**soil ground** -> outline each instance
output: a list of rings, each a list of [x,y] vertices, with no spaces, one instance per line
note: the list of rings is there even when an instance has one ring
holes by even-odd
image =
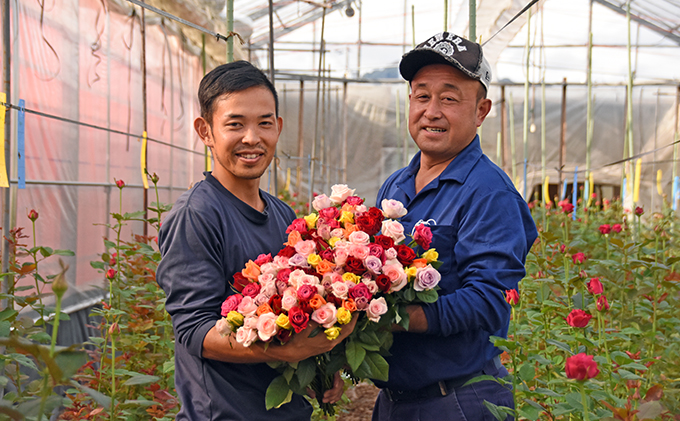
[[[370,421],[373,407],[379,391],[380,390],[372,384],[363,382],[346,390],[346,395],[350,400],[350,404],[345,407],[347,412],[343,411],[337,416],[337,421]]]

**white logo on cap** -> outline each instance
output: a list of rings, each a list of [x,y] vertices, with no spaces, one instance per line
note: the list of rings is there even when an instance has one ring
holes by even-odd
[[[427,41],[429,47],[443,55],[448,56],[452,56],[457,48],[458,52],[467,51],[467,48],[462,44],[463,40],[459,37],[449,33],[445,41],[442,34],[440,33],[435,35]]]

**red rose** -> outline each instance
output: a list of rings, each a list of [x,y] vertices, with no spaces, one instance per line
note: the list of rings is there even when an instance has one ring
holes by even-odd
[[[364,213],[356,218],[356,225],[360,230],[365,232],[369,235],[375,235],[380,231],[381,227],[381,221],[367,213]]]
[[[638,207],[635,208],[635,215],[640,216],[644,214],[644,210],[643,208],[638,206]]]
[[[28,219],[34,222],[38,219],[39,215],[37,211],[33,209],[31,209],[28,214]]]
[[[249,284],[250,284],[250,282],[241,272],[237,272],[233,277],[233,285],[235,289],[239,292],[242,292],[245,286]]]
[[[603,236],[604,235],[609,234],[611,231],[611,226],[608,224],[604,224],[599,226],[599,230]]]
[[[516,289],[512,289],[510,290],[506,290],[505,293],[505,299],[509,304],[514,306],[515,305],[519,304],[520,298],[518,293]]]
[[[572,259],[574,264],[579,264],[583,263],[586,259],[586,258],[584,254],[585,253],[579,252],[572,255]]]
[[[248,296],[254,298],[259,294],[261,287],[259,283],[255,283],[253,282],[246,285],[245,285],[242,291],[243,296]]]
[[[360,283],[351,287],[348,292],[348,296],[356,301],[360,298],[365,298],[369,302],[373,296],[364,283]]]
[[[333,293],[329,293],[325,298],[327,302],[332,304],[337,308],[343,307],[342,306],[343,299],[336,297]]]
[[[397,252],[397,259],[403,266],[407,266],[411,265],[416,257],[415,251],[411,248],[405,245],[398,245],[394,247]]]
[[[621,224],[614,224],[612,227],[612,231],[617,232],[615,233],[620,233],[622,231],[622,227]]]
[[[377,244],[381,246],[384,250],[394,247],[394,240],[390,237],[383,235],[377,235],[379,236],[375,236],[374,240],[375,244]]]
[[[290,340],[292,336],[292,332],[291,330],[283,329],[279,329],[276,335],[277,339],[279,340],[281,344],[285,344],[286,343]]]
[[[573,327],[583,328],[587,325],[592,317],[593,316],[583,310],[579,309],[573,309],[567,317],[566,320],[569,325]]]
[[[300,307],[295,306],[290,309],[288,313],[289,321],[297,334],[306,328],[309,321],[309,315],[303,311]]]
[[[307,301],[311,299],[314,295],[318,293],[318,289],[317,288],[307,284],[306,284],[304,285],[303,285],[297,290],[297,294],[298,298],[302,301]]]
[[[349,196],[345,199],[345,203],[349,204],[350,205],[357,206],[362,205],[364,201],[361,197],[355,196]]]
[[[384,215],[383,213],[379,208],[375,207],[370,207],[368,210],[368,214],[377,219],[381,222],[384,220]]]
[[[336,229],[341,227],[341,226],[338,220],[334,219],[330,220],[326,220],[325,222],[326,224],[331,230]]]
[[[391,285],[391,281],[389,277],[387,275],[381,274],[375,280],[376,283],[381,292],[387,292],[389,289]]]
[[[261,266],[266,263],[272,262],[273,260],[271,254],[260,254],[256,260],[254,262],[256,265]]]
[[[366,270],[362,261],[354,256],[349,256],[345,263],[345,271],[353,273],[357,275],[362,275]]]
[[[281,305],[282,296],[278,294],[274,294],[269,300],[268,303],[271,308],[275,314],[279,315],[282,311],[282,303]]]
[[[561,244],[560,247],[560,251],[561,253],[565,253],[566,251],[566,246],[565,244]]]
[[[326,261],[333,262],[334,260],[334,252],[332,249],[328,248],[324,250],[322,250],[319,254],[319,256],[324,260],[328,260]]]
[[[286,232],[287,234],[293,231],[297,231],[303,234],[307,233],[308,230],[306,221],[302,218],[296,218],[287,229]]]
[[[330,207],[322,209],[319,212],[319,217],[324,220],[327,221],[333,220],[337,218],[340,214],[340,210],[338,208],[334,207]]]
[[[317,277],[320,281],[323,279],[323,276],[316,271],[313,267],[305,267],[300,269],[307,274],[310,275]]]
[[[115,269],[111,268],[107,270],[106,274],[106,278],[110,280],[114,279],[116,276],[117,272]]]
[[[602,312],[605,311],[609,310],[610,307],[607,299],[605,295],[602,295],[597,299],[597,303],[596,303],[598,311]]]
[[[243,298],[242,294],[233,294],[228,297],[223,303],[221,307],[221,316],[226,317],[229,312],[237,309],[239,305]]]
[[[427,250],[430,248],[432,240],[432,233],[429,227],[424,224],[420,224],[415,227],[415,231],[413,239],[417,244],[425,250]]]
[[[122,180],[117,180],[114,178],[116,186],[120,189],[124,188],[125,186],[125,182]]]
[[[597,278],[591,278],[591,279],[587,284],[588,291],[593,295],[603,294],[603,288],[602,284],[599,279],[599,278],[595,277]]]
[[[571,213],[574,209],[574,205],[565,200],[558,203],[564,213]]]
[[[368,245],[369,249],[369,255],[377,257],[384,263],[385,260],[384,255],[384,251],[383,247],[379,245],[374,243],[371,243]]]
[[[565,371],[568,378],[579,380],[581,381],[596,377],[599,373],[599,369],[597,367],[597,363],[593,360],[593,356],[588,355],[584,353],[579,353],[566,359]]]
[[[290,273],[293,271],[289,268],[284,268],[279,271],[276,276],[277,281],[281,281],[287,283],[289,279]]]
[[[277,255],[282,257],[289,258],[293,257],[296,253],[296,252],[295,248],[290,246],[285,246]]]

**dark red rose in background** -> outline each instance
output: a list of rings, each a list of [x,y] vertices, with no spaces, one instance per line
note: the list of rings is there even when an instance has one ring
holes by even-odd
[[[382,247],[386,250],[390,248],[394,247],[394,240],[390,237],[383,235],[379,235],[374,237],[374,242]]]
[[[289,320],[296,333],[300,332],[306,328],[309,321],[309,315],[298,306],[294,306],[288,311]]]
[[[567,317],[566,320],[569,325],[573,327],[577,327],[582,328],[586,326],[589,322],[592,317],[593,316],[583,310],[579,309],[573,309]]]
[[[356,225],[360,230],[365,232],[369,235],[375,235],[380,231],[381,227],[381,221],[367,213],[364,213],[356,218]]]
[[[278,254],[278,256],[289,258],[293,257],[296,253],[296,252],[295,248],[290,246],[285,246]]]
[[[506,290],[505,293],[506,293],[505,298],[508,303],[513,306],[519,304],[520,298],[518,293],[516,289],[512,289],[510,290]]]
[[[607,299],[605,295],[601,295],[597,300],[596,304],[598,311],[602,312],[605,311],[609,310],[610,307]]]
[[[587,284],[587,288],[589,292],[593,295],[603,294],[603,286],[599,279],[600,278],[594,277],[596,278],[591,278],[591,279]]]
[[[387,275],[381,274],[375,280],[376,283],[379,289],[383,292],[387,292],[389,289],[391,285],[391,281],[389,277]]]
[[[368,213],[373,217],[377,219],[381,222],[385,219],[383,212],[378,208],[376,207],[371,207],[368,209]]]
[[[397,259],[403,266],[407,266],[411,265],[416,257],[415,251],[411,248],[405,245],[398,245],[394,247],[397,252]]]
[[[574,264],[579,264],[583,263],[586,259],[586,258],[584,254],[585,253],[579,252],[572,255],[572,259]]]
[[[615,233],[620,233],[622,231],[622,227],[621,224],[614,224],[612,227],[612,231],[617,232]]]
[[[261,287],[259,283],[250,283],[244,287],[242,291],[243,296],[248,296],[252,298],[255,298],[259,293],[261,289]]]
[[[343,300],[337,297],[333,294],[329,293],[325,298],[327,302],[332,304],[337,308],[343,307],[342,306],[342,302]]]
[[[233,286],[237,291],[242,292],[244,287],[249,284],[250,284],[250,282],[241,272],[237,272],[233,277],[234,283],[233,281]]]
[[[276,336],[279,341],[283,344],[287,343],[291,338],[292,336],[292,331],[290,330],[285,329],[281,329],[277,332]]]
[[[323,259],[332,262],[334,261],[334,253],[332,249],[328,248],[324,250],[322,250],[319,254],[319,256]]]
[[[357,275],[362,275],[366,270],[366,269],[361,260],[353,256],[349,256],[346,261],[345,266],[345,270],[349,272],[353,273]]]
[[[604,235],[609,234],[611,231],[611,226],[608,224],[603,224],[599,226],[599,230],[603,236]]]

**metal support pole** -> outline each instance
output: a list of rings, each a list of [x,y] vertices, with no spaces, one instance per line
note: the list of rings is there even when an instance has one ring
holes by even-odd
[[[233,32],[234,28],[234,0],[227,0],[226,3],[227,30],[229,35],[226,42],[227,44],[227,62],[229,63],[234,61],[234,36],[230,36]]]
[[[343,120],[342,141],[342,179],[344,184],[347,184],[347,152],[348,130],[348,113],[347,90],[348,83],[344,80],[343,85],[343,101],[342,116]]]
[[[148,134],[148,123],[147,100],[146,54],[146,39],[145,34],[146,30],[145,21],[145,9],[141,7],[141,62],[142,84],[143,118],[143,131]],[[144,220],[148,218],[148,189],[144,189],[143,197]],[[143,223],[143,235],[148,236],[148,223]],[[143,153],[146,160],[148,156],[148,148],[146,144],[144,146],[147,150]],[[146,167],[146,162],[143,162],[144,166]]]
[[[567,124],[566,120],[567,88],[567,79],[563,77],[562,91],[561,114],[561,121],[559,157],[558,173],[559,175],[559,185],[562,190],[559,197],[565,197],[566,193],[563,183],[564,178],[563,173],[563,167],[565,163],[566,155],[566,136]]]
[[[469,40],[476,42],[476,0],[469,0]]]
[[[299,103],[298,120],[298,151],[297,155],[299,158],[297,162],[296,171],[296,185],[295,192],[300,194],[302,171],[302,158],[304,151],[304,136],[303,138],[304,130],[304,82],[301,78],[300,83]]]
[[[3,0],[3,66],[3,89],[6,94],[7,101],[11,103],[11,52],[10,29],[10,0]],[[3,222],[2,241],[2,273],[9,273],[9,267],[10,257],[8,240],[10,228],[10,187],[4,188],[2,215]],[[11,160],[9,158],[11,155],[11,113],[10,108],[6,108],[5,125],[5,139],[4,150],[6,161],[7,179],[9,180],[11,174],[10,171]],[[10,288],[10,283],[14,283],[11,275],[4,278],[2,289],[2,293],[7,293]],[[0,308],[4,309],[7,305],[7,300],[3,299],[0,303]]]
[[[271,83],[275,86],[274,57],[274,39],[273,16],[273,0],[269,0],[269,67],[270,77]],[[272,173],[274,181],[273,186],[273,195],[278,197],[278,180],[277,173],[278,159],[277,148],[275,148],[272,169]]]

